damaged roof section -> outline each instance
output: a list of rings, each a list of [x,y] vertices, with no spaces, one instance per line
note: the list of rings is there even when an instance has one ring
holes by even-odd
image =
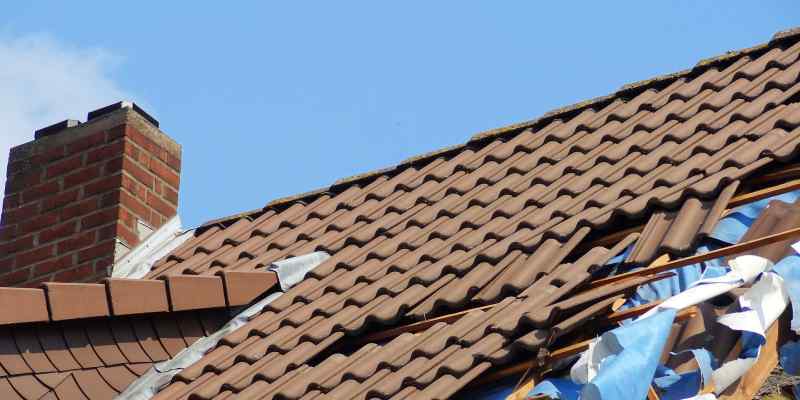
[[[589,296],[604,263],[638,238],[635,233],[607,246],[594,246],[586,239],[635,223],[645,224],[653,212],[664,212],[670,226],[643,232],[652,248],[689,252],[721,216],[741,182],[767,165],[793,160],[800,144],[800,45],[794,36],[696,68],[691,72],[637,87],[585,107],[569,110],[526,127],[482,138],[451,150],[354,181],[340,183],[331,190],[198,230],[197,235],[155,266],[148,277],[172,274],[213,274],[224,270],[255,271],[285,257],[324,249],[333,256],[241,328],[222,339],[205,357],[179,374],[156,398],[209,398],[261,393],[267,396],[357,398],[372,397],[445,398],[491,368],[500,368],[517,354],[534,353],[560,338],[551,332],[567,331],[609,311],[614,295],[568,308],[557,303],[573,296]],[[379,365],[375,371],[351,371],[339,377],[338,362],[352,354],[341,349],[369,351],[370,344],[353,344],[354,337],[472,307],[514,303],[518,307],[474,311],[475,325],[460,331],[462,318],[444,328],[453,330],[441,344],[417,348],[426,331],[393,339],[391,354],[408,354],[408,358]],[[331,379],[326,385],[308,386],[306,378],[313,371]],[[534,320],[527,312],[552,307],[552,313]]]
[[[800,45],[796,34],[779,36],[768,44],[699,64],[692,70],[628,87],[610,96],[546,115],[541,119],[474,138],[466,144],[404,163],[398,167],[339,182],[329,189],[201,227],[159,261],[136,284],[155,288],[161,282],[170,309],[176,316],[199,298],[212,298],[221,306],[246,303],[264,295],[263,288],[253,289],[251,277],[271,275],[285,291],[211,344],[201,358],[176,374],[154,399],[254,397],[303,398],[448,398],[472,382],[518,362],[546,358],[554,348],[607,328],[632,313],[615,310],[617,305],[640,286],[673,276],[650,269],[606,277],[613,269],[606,264],[632,246],[629,264],[644,265],[664,254],[688,254],[706,237],[738,196],[754,198],[747,183],[751,177],[775,165],[795,160],[800,146]],[[81,306],[102,324],[153,318],[157,315],[116,316],[112,281],[91,288],[111,294],[106,308],[94,303]],[[624,232],[608,243],[598,244],[594,238],[635,225],[644,225],[642,232]],[[57,308],[61,304],[49,287],[40,294]],[[21,350],[13,354],[27,363],[40,362]],[[386,334],[386,330],[420,325],[425,327]],[[158,335],[160,346],[166,348],[167,332]],[[303,263],[280,261],[306,255]],[[51,322],[40,326],[58,326],[69,322]],[[147,324],[130,322],[132,329]],[[243,277],[234,284],[228,277]]]

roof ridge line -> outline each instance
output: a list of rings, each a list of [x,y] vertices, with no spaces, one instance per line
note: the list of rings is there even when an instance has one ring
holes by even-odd
[[[335,192],[351,185],[372,180],[382,175],[397,173],[402,169],[417,163],[422,163],[447,154],[499,137],[513,134],[539,125],[543,125],[559,118],[610,102],[616,99],[624,99],[661,85],[668,85],[681,78],[699,74],[711,68],[726,63],[731,63],[743,57],[755,54],[774,46],[794,40],[800,39],[800,27],[794,27],[776,32],[768,42],[710,57],[699,60],[693,67],[679,71],[625,84],[614,92],[607,95],[592,98],[551,110],[533,119],[479,132],[471,136],[466,142],[448,146],[408,158],[395,165],[354,175],[337,180],[331,185],[293,195],[278,198],[268,202],[264,207],[210,220],[200,225],[197,229],[198,234],[217,224],[227,225],[242,218],[254,218],[268,210],[285,207],[299,201],[304,202],[312,201],[324,193]]]

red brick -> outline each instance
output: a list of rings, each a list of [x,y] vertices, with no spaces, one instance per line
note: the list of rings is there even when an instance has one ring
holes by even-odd
[[[100,202],[100,208],[104,208],[116,205],[120,203],[120,194],[121,190],[116,190],[102,195]]]
[[[15,258],[13,257],[7,257],[3,259],[0,259],[0,271],[11,271],[14,266]]]
[[[178,203],[178,192],[168,187],[164,187],[164,190],[163,197],[168,201],[174,206],[177,207]]]
[[[136,197],[142,201],[146,201],[146,188],[136,182],[133,178],[126,174],[122,174],[122,182],[121,186],[129,192],[132,196]]]
[[[152,141],[137,130],[129,125],[126,131],[126,137],[128,138],[138,145],[139,147],[152,154],[157,146]]]
[[[73,267],[75,265],[74,258],[75,258],[73,254],[57,257],[37,264],[33,267],[32,276],[34,278],[60,271]]]
[[[28,160],[9,160],[7,170],[6,172],[9,177],[20,172],[25,169],[29,166]]]
[[[124,156],[120,156],[107,161],[103,165],[103,174],[107,175],[111,175],[118,172],[122,170]]]
[[[82,282],[87,280],[94,275],[92,264],[88,263],[73,269],[60,272],[53,277],[53,281],[58,282]]]
[[[136,228],[136,219],[125,207],[119,207],[119,221],[126,226],[132,228]],[[150,213],[153,214],[155,213]]]
[[[0,226],[0,240],[11,240],[16,237],[17,237],[17,228],[19,228],[15,225],[11,225],[13,226]]]
[[[62,145],[59,145],[45,150],[41,153],[40,157],[43,162],[48,163],[58,160],[62,158],[66,155],[66,146]]]
[[[60,189],[60,184],[56,181],[41,184],[27,189],[22,192],[22,199],[23,203],[27,203],[41,198],[45,196],[54,194],[58,193]]]
[[[60,242],[57,245],[57,253],[62,255],[73,251],[87,247],[95,243],[96,239],[96,231],[90,231],[86,232],[83,232],[76,236]]]
[[[112,159],[122,155],[124,146],[124,141],[119,140],[98,148],[91,150],[87,153],[86,165],[100,161]]]
[[[152,160],[150,165],[150,169],[160,178],[175,189],[179,188],[179,184],[180,180],[179,176],[171,169],[165,164],[160,161],[156,160]]]
[[[22,235],[34,232],[53,225],[59,222],[59,213],[56,211],[52,211],[47,213],[39,215],[19,224],[17,234]]]
[[[32,218],[40,213],[39,208],[39,204],[35,203],[21,207],[4,211],[0,219],[4,225],[15,224]]]
[[[101,169],[99,165],[94,165],[82,169],[65,176],[63,180],[65,189],[75,187],[84,183],[90,181],[99,177]]]
[[[48,245],[46,246],[40,246],[33,250],[17,255],[17,266],[19,267],[28,266],[51,257],[54,255],[55,245]]]
[[[112,256],[114,253],[115,243],[112,239],[112,241],[107,241],[85,249],[79,251],[78,256],[78,262],[80,263],[97,258]]]
[[[30,235],[16,240],[0,243],[0,252],[3,256],[30,249],[33,247],[34,240],[34,235]]]
[[[51,241],[65,238],[75,233],[77,225],[77,221],[71,221],[66,223],[61,224],[52,228],[46,229],[40,232],[38,238],[40,244],[51,242]]]
[[[153,175],[148,172],[140,167],[128,157],[124,157],[123,162],[123,171],[131,175],[134,179],[148,188],[152,188],[154,179]]]
[[[129,194],[125,191],[121,191],[120,196],[120,203],[131,211],[132,213],[145,220],[149,220],[150,214],[150,209],[146,205]]]
[[[42,211],[47,211],[61,207],[77,200],[79,192],[77,188],[72,190],[64,191],[53,196],[48,197],[42,200]]]
[[[24,283],[21,287],[30,288],[39,288],[41,287],[43,283],[51,281],[52,277],[42,277],[44,278],[40,278],[29,281]]]
[[[7,210],[9,209],[18,207],[20,204],[20,198],[21,196],[17,193],[9,195],[5,197],[3,201],[3,210]]]
[[[42,170],[38,168],[29,172],[15,175],[13,176],[9,176],[6,183],[5,194],[9,194],[17,192],[39,184],[41,181]],[[9,171],[10,173],[10,166]]]
[[[55,177],[64,175],[65,173],[73,171],[77,169],[83,165],[83,154],[77,154],[77,155],[58,161],[52,164],[46,168],[46,179],[51,179]]]
[[[72,218],[89,214],[90,213],[98,208],[99,199],[93,198],[69,205],[60,210],[61,221],[66,221]]]
[[[71,143],[67,143],[67,154],[75,154],[82,151],[105,143],[106,139],[106,132],[97,132],[84,137],[78,139]]]
[[[181,158],[178,156],[174,155],[170,153],[167,153],[167,158],[166,163],[175,171],[179,173],[181,169]]]
[[[161,199],[156,195],[152,193],[148,193],[147,204],[149,205],[163,216],[167,217],[171,217],[175,215],[177,210],[172,206],[167,203]]]
[[[121,181],[121,174],[111,176],[102,178],[96,181],[92,182],[88,184],[84,187],[84,198],[118,188],[119,188]]]
[[[117,218],[117,207],[113,207],[107,209],[101,210],[82,218],[81,223],[81,230],[86,230],[95,227],[115,222]]]
[[[130,141],[126,141],[125,148],[125,154],[131,159],[139,163],[145,169],[149,168],[151,158],[147,150],[144,150],[134,143]]]
[[[113,266],[114,258],[113,256],[102,258],[94,261],[94,270],[96,275],[109,276],[110,274],[110,267]]]
[[[102,227],[97,230],[97,242],[101,242],[107,239],[115,238],[117,234],[117,228],[121,224],[112,224],[114,225],[109,225]]]
[[[30,268],[24,268],[6,274],[0,275],[0,285],[5,286],[11,286],[26,281],[30,278]]]
[[[122,124],[124,125],[119,125],[108,129],[106,132],[107,137],[106,138],[107,142],[111,142],[124,137],[126,130],[126,125]]]
[[[131,247],[135,246],[139,243],[139,239],[137,235],[130,229],[122,225],[117,225],[117,234],[120,239],[124,242]]]

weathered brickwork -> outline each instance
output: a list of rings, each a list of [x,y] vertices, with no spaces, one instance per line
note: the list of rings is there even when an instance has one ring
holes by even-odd
[[[0,229],[0,286],[36,286],[45,281],[80,282],[95,281],[108,276],[110,267],[121,249],[133,247],[140,242],[139,222],[156,229],[177,213],[181,163],[179,146],[149,122],[131,109],[121,109],[85,123],[13,148],[10,152]]]

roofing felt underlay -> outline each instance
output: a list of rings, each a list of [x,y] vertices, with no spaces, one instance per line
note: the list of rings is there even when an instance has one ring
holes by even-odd
[[[635,279],[585,291],[585,286],[604,263],[633,243],[636,263],[646,263],[664,252],[685,253],[716,223],[742,180],[768,164],[793,160],[800,144],[800,44],[796,33],[779,35],[768,44],[701,63],[692,70],[630,86],[613,95],[546,115],[543,119],[478,136],[461,146],[411,160],[396,167],[338,183],[325,190],[268,205],[262,210],[210,223],[152,268],[147,279],[175,275],[214,275],[223,271],[260,271],[276,261],[321,250],[332,256],[241,328],[230,334],[198,362],[182,371],[155,398],[332,398],[447,398],[490,368],[504,365],[522,354],[531,357],[608,310],[611,304],[645,280]],[[353,336],[401,322],[415,321],[481,304],[497,304],[492,308],[474,311],[451,323],[439,323],[419,333],[406,333],[384,342],[353,344]],[[592,246],[589,237],[650,220],[641,235],[634,233],[608,246]],[[9,372],[5,359],[0,359],[9,376],[32,376],[30,372]],[[104,398],[84,389],[86,398]]]

